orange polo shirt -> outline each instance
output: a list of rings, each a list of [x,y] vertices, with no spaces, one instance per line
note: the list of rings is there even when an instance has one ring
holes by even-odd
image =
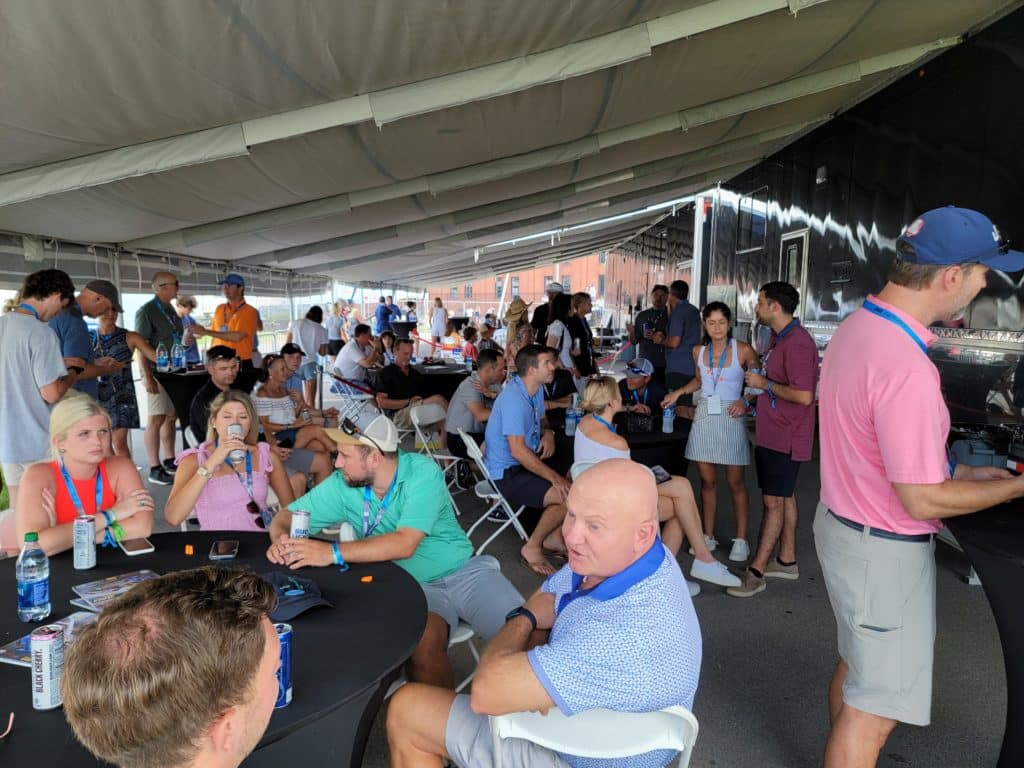
[[[215,311],[211,330],[220,332],[227,331],[240,331],[246,333],[246,338],[236,342],[217,340],[217,344],[222,344],[234,349],[241,360],[251,360],[254,342],[257,336],[258,324],[258,314],[255,308],[243,301],[233,307],[226,302],[218,306]]]

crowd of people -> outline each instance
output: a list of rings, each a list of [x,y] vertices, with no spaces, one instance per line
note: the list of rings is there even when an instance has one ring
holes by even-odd
[[[381,296],[372,328],[333,306],[325,330],[319,310],[292,324],[285,347],[252,365],[257,319],[238,275],[228,275],[212,329],[191,321],[192,335],[216,341],[204,352],[209,380],[194,398],[187,420],[200,442],[165,464],[158,453],[174,454],[162,430],[176,418],[151,368],[154,348],[182,331],[174,274],[156,274],[153,299],[138,311],[135,332],[116,326],[120,296],[109,282],[92,280],[76,295],[68,275],[55,269],[30,274],[12,311],[0,317],[0,396],[15,406],[14,424],[0,427],[0,459],[11,493],[16,537],[35,530],[48,553],[70,549],[75,515],[94,514],[97,543],[151,533],[154,500],[117,434],[138,424],[138,407],[118,396],[116,383],[138,351],[151,400],[146,440],[151,479],[173,471],[173,487],[162,515],[172,525],[196,517],[202,529],[266,532],[268,561],[293,570],[392,560],[417,580],[427,600],[426,628],[405,668],[409,683],[392,698],[386,724],[394,766],[490,764],[494,756],[486,715],[557,707],[566,715],[597,707],[636,712],[694,703],[703,645],[692,598],[700,589],[683,577],[678,554],[689,541],[690,576],[744,599],[763,593],[769,580],[798,580],[796,482],[811,455],[819,409],[821,424],[821,499],[814,521],[816,547],[838,628],[838,663],[828,696],[832,727],[824,756],[828,768],[873,765],[896,723],[929,723],[935,614],[933,538],[941,520],[1024,495],[1024,481],[1000,469],[953,465],[944,448],[950,422],[927,350],[932,322],[959,317],[984,285],[988,269],[1024,270],[1024,255],[987,239],[995,229],[980,213],[951,208],[928,212],[900,237],[889,283],[840,326],[820,366],[817,344],[798,319],[799,291],[782,280],[760,285],[754,312],[771,337],[761,352],[733,337],[731,307],[719,301],[695,307],[683,280],[653,287],[650,305],[628,329],[638,351],[621,380],[598,372],[586,319],[591,298],[548,285],[549,300],[533,312],[518,298],[505,313],[505,347],[494,342],[495,318],[461,337],[474,346],[476,370],[447,398],[423,395],[421,374],[411,363],[414,342],[388,325],[409,315]],[[76,734],[97,756],[121,765],[129,754],[168,746],[184,765],[211,749],[243,759],[269,719],[268,689],[277,642],[266,618],[271,603],[259,579],[208,568],[164,577],[135,590],[87,629],[70,651],[63,685],[68,718]],[[458,484],[475,482],[464,437],[483,449],[485,475],[513,510],[530,507],[539,517],[519,551],[521,564],[544,581],[525,599],[490,555],[477,555],[457,517],[446,469],[431,455],[401,450],[401,433],[427,405],[444,414],[438,433],[459,462]],[[143,705],[129,696],[158,690],[156,666],[195,650],[170,640],[148,649],[149,637],[170,635],[185,615],[246,651],[231,671],[236,684],[213,709],[184,706],[191,691],[174,691],[197,739],[172,744],[179,724],[163,721],[142,745],[124,741],[102,725],[112,717],[142,716]],[[667,410],[691,422],[684,456],[698,466],[699,495],[684,477],[634,462],[617,416],[654,418]],[[367,386],[372,413],[357,420],[314,407],[319,356],[331,355],[345,380]],[[469,695],[455,695],[447,639],[460,621],[488,641]],[[559,378],[586,414],[575,429],[571,471],[556,470],[551,411],[565,406]],[[724,466],[736,524],[727,559],[748,565],[738,574],[716,557],[717,479]],[[597,765],[521,741],[501,743],[505,765]],[[757,541],[748,540],[749,501],[743,474],[753,458],[763,510]],[[451,322],[438,298],[428,322],[435,342],[446,337]],[[203,658],[190,685],[217,679],[217,658]],[[290,536],[292,513],[307,511],[312,539]],[[125,695],[110,696],[101,670],[120,668]],[[650,752],[622,765],[663,765],[673,755]],[[85,343],[83,315],[101,320],[96,343]],[[251,392],[232,387],[247,367],[257,376]],[[224,609],[211,613],[200,598],[215,593]],[[753,452],[746,426],[748,415],[754,421]]]

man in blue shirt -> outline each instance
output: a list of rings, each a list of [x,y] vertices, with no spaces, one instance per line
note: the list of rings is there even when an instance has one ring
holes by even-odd
[[[476,672],[471,697],[424,685],[407,685],[390,700],[387,728],[394,766],[436,765],[445,756],[458,766],[493,765],[494,755],[487,716],[522,711],[547,711],[556,706],[565,716],[596,708],[636,712],[653,711],[676,705],[691,708],[698,683],[702,648],[699,626],[680,567],[658,538],[657,491],[652,471],[626,459],[608,459],[583,472],[572,487],[562,531],[568,550],[569,564],[551,578],[520,608],[510,611],[505,626],[489,643]],[[644,768],[667,765],[676,755],[662,750],[611,760],[589,759],[552,751],[521,739],[502,740],[502,763],[508,767],[567,766],[574,768]]]
[[[116,312],[122,312],[117,288],[107,280],[94,280],[87,283],[74,302],[50,320],[48,324],[57,334],[64,357],[77,357],[86,361],[85,369],[79,376],[73,388],[96,399],[98,395],[98,377],[111,375],[123,369],[125,365],[110,357],[94,358],[94,340],[83,317],[96,318],[113,308]]]
[[[389,330],[390,328],[390,321],[400,321],[402,313],[401,309],[394,301],[393,296],[388,296],[386,299],[386,304],[389,314]]]
[[[565,551],[557,530],[565,515],[564,501],[570,487],[567,479],[543,462],[554,455],[554,432],[546,427],[544,385],[554,380],[555,358],[552,350],[540,344],[529,344],[519,351],[515,359],[517,376],[508,383],[495,401],[485,430],[486,464],[490,477],[514,509],[523,506],[544,510],[530,538],[521,549],[521,563],[539,576],[549,576],[555,571],[544,558],[544,550]]]
[[[669,289],[669,304],[670,312],[667,331],[654,333],[652,341],[664,348],[666,365],[665,385],[670,392],[685,385],[695,377],[695,366],[692,349],[701,342],[702,324],[699,310],[687,301],[689,289],[688,285],[683,279],[671,282]],[[692,395],[687,395],[680,398],[677,404],[677,413],[686,418],[693,419]]]
[[[378,303],[374,313],[376,330],[374,331],[378,336],[385,331],[390,330],[390,311],[388,307],[384,296],[380,296]]]

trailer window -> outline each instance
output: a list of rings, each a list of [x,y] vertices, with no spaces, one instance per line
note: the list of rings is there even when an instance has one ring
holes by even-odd
[[[766,222],[768,191],[766,186],[740,198],[738,209],[737,245],[736,251],[758,250],[763,248],[765,244]]]

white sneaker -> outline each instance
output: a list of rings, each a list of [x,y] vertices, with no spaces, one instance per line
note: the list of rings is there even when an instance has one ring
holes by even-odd
[[[748,542],[744,539],[739,538],[731,540],[733,541],[729,556],[729,561],[742,562],[750,558],[750,550]]]
[[[731,573],[724,564],[716,560],[708,563],[695,559],[690,570],[691,577],[705,581],[725,587],[738,587],[743,583],[739,577]]]
[[[718,545],[718,541],[714,538],[705,534],[704,537],[705,543],[707,547],[710,552],[714,552]],[[692,546],[689,550],[690,556],[695,554]]]
[[[701,591],[701,586],[695,582],[691,581],[686,581],[691,598],[697,596]]]

